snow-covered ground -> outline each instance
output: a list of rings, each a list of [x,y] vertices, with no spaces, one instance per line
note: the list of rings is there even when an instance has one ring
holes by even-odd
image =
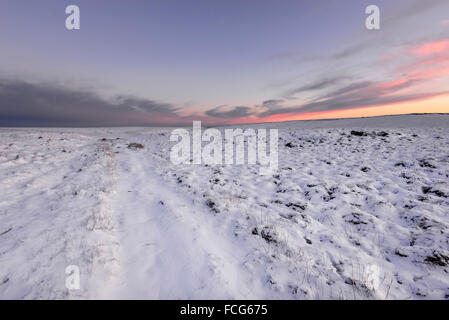
[[[279,171],[272,175],[260,176],[257,166],[239,165],[218,166],[196,165],[173,165],[169,158],[171,128],[122,128],[58,129],[52,128],[0,129],[0,299],[156,298],[314,299],[449,299],[449,115],[411,115],[346,120],[303,121],[242,126],[279,128]],[[78,265],[80,272],[80,290],[67,290],[65,269],[70,265]],[[144,149],[129,149],[128,144],[134,142],[144,145]]]

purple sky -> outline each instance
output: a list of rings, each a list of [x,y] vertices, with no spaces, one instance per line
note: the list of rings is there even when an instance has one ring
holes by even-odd
[[[449,89],[447,78],[430,77],[425,80],[399,73],[400,68],[420,61],[417,56],[380,60],[384,56],[403,50],[449,39],[449,0],[400,0],[390,1],[337,0],[305,1],[251,0],[193,1],[58,0],[50,1],[0,0],[0,125],[50,125],[141,124],[159,122],[183,122],[194,118],[214,122],[230,122],[242,119],[256,119],[288,113],[318,112],[369,105],[378,105],[411,100],[442,94]],[[365,28],[365,7],[374,3],[381,8],[381,31],[370,31]],[[77,4],[81,11],[81,30],[69,31],[65,28],[65,6]],[[404,76],[407,81],[388,90],[378,89],[382,84],[397,81]],[[341,92],[358,87],[352,97]]]

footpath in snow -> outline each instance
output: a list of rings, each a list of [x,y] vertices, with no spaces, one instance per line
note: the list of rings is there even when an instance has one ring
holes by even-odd
[[[164,181],[154,173],[153,155],[147,150],[126,153],[120,156],[121,170],[121,177],[114,203],[114,209],[120,220],[118,231],[120,250],[121,269],[118,278],[116,290],[106,294],[111,298],[188,299],[227,298],[246,298],[251,296],[251,288],[245,287],[245,277],[250,276],[239,271],[240,250],[218,235],[212,227],[204,207],[197,206],[187,197],[164,185]]]

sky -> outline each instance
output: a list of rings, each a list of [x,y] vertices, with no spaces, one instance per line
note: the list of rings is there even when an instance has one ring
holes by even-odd
[[[185,124],[197,119],[210,124],[238,123],[369,116],[414,113],[449,113],[449,1],[445,0],[294,0],[127,0],[0,0],[0,126],[99,126],[173,124]],[[380,30],[368,30],[365,26],[367,5],[377,5],[380,9]],[[80,30],[66,30],[67,5],[77,5],[80,10]]]

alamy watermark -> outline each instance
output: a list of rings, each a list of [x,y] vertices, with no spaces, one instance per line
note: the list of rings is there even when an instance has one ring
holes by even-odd
[[[79,290],[80,288],[80,271],[78,266],[76,265],[70,265],[66,267],[65,272],[67,276],[65,280],[65,284],[67,289],[70,290]]]
[[[365,25],[368,30],[380,30],[380,10],[378,6],[376,5],[370,5],[366,7],[365,12],[368,16],[365,21]]]
[[[66,11],[65,12],[70,16],[67,16],[66,21],[66,29],[69,30],[79,30],[80,28],[80,10],[78,6],[76,5],[70,5],[66,7]]]
[[[263,128],[259,129],[248,128],[244,130],[240,128],[224,129],[224,142],[222,132],[215,128],[209,128],[202,132],[201,121],[194,121],[192,131],[180,128],[173,130],[170,137],[170,141],[177,143],[170,149],[170,159],[172,163],[176,165],[180,164],[235,165],[244,165],[242,164],[254,165],[259,164],[259,173],[263,175],[273,174],[278,168],[278,129],[269,129],[269,135],[267,135],[267,129]],[[245,153],[245,144],[247,148]]]
[[[67,30],[80,30],[80,10],[79,6],[75,5],[70,5],[66,7],[65,13],[67,14],[65,25]],[[365,10],[365,12],[368,16],[365,21],[365,25],[368,30],[380,30],[380,8],[376,5],[368,5]]]

